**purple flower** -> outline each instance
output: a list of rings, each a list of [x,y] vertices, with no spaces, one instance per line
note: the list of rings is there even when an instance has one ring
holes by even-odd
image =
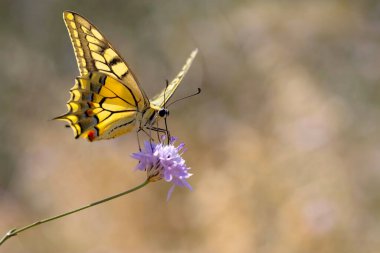
[[[174,143],[176,139],[172,136],[168,144],[164,144],[165,138],[162,139],[161,143],[157,144],[149,141],[145,141],[143,149],[139,152],[132,154],[132,158],[139,160],[139,164],[134,168],[137,170],[147,171],[148,179],[152,182],[157,181],[163,178],[166,182],[173,182],[173,186],[170,189],[167,196],[167,200],[169,200],[173,191],[176,186],[184,186],[192,190],[190,184],[185,180],[193,175],[187,171],[191,168],[186,167],[185,161],[182,157],[182,155],[185,151],[183,142],[176,147],[175,148]]]

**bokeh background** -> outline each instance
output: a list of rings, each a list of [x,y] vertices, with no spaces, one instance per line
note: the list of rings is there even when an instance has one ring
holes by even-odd
[[[128,156],[137,149],[135,134],[126,135],[114,140],[92,143],[74,139],[71,130],[50,119],[65,112],[70,89],[78,72],[68,35],[62,19],[62,12],[68,9],[82,14],[98,27],[127,60],[150,97],[163,88],[167,79],[174,78],[193,48],[199,48],[199,54],[175,96],[179,98],[202,88],[201,95],[173,105],[169,121],[171,132],[187,144],[188,150],[185,157],[194,174],[190,181],[195,190],[177,188],[169,202],[165,200],[170,185],[162,180],[130,195],[60,220],[33,229],[7,241],[0,250],[7,253],[58,252],[118,253],[125,252],[255,252],[259,253],[334,252],[380,252],[380,157],[379,110],[380,92],[380,1],[248,1],[216,0],[122,1],[0,0],[0,112],[0,231],[5,232],[12,228],[77,207],[135,186],[145,179],[144,173],[132,171],[137,163]]]

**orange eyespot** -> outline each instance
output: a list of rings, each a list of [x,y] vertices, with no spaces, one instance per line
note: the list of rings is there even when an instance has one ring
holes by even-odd
[[[94,114],[94,113],[92,109],[88,109],[87,111],[86,109],[86,115],[89,116],[93,116]]]
[[[92,142],[95,138],[95,131],[91,131],[87,134],[89,135],[87,136],[89,141]]]

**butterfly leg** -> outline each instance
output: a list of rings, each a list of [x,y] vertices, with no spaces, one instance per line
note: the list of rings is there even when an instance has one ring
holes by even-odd
[[[140,153],[141,151],[141,146],[139,137],[140,127],[136,132],[137,139],[139,150]]]
[[[147,129],[149,130],[149,140],[151,148],[153,151],[153,147],[152,142],[153,138],[151,137],[152,135],[152,130],[151,129]]]
[[[141,128],[138,129],[137,132],[138,133],[141,131],[147,135],[145,136],[148,136],[150,140],[154,140],[151,136],[151,132],[148,133],[145,129],[141,127]],[[149,130],[152,130],[147,127],[146,128]],[[155,132],[155,129],[151,129],[154,130]]]
[[[157,140],[161,140],[160,139],[159,131],[156,131],[157,135]],[[158,125],[158,121],[156,121],[156,125],[157,129],[159,126]]]
[[[141,146],[140,141],[139,134],[141,131],[146,134],[149,138],[150,143],[153,138],[151,137],[151,133],[147,133],[143,127],[142,127],[140,122],[140,125],[136,132],[137,136],[138,146],[139,146],[139,150],[141,153]]]
[[[150,126],[146,126],[146,128],[150,130],[155,131],[159,134],[160,133],[164,134],[167,138],[166,138],[169,145],[170,139],[171,137],[170,132],[169,130],[157,127]]]
[[[167,142],[169,145],[171,138],[170,133],[168,129],[167,120],[166,116],[164,119],[165,126],[165,130],[167,137]]]
[[[141,131],[145,133],[149,138],[150,144],[152,139],[153,141],[153,138],[151,136],[151,132],[147,133],[144,128],[142,124],[142,121],[140,121],[139,126],[136,132],[137,136],[138,146],[139,146],[139,150],[141,153],[141,146],[140,141],[139,134]]]

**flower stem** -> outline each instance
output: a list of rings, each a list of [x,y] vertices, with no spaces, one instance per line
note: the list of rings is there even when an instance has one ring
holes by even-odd
[[[6,233],[0,241],[0,245],[1,245],[7,240],[10,238],[19,234],[22,232],[34,227],[51,221],[56,220],[69,215],[83,210],[100,204],[125,195],[137,190],[145,186],[150,182],[148,178],[146,181],[145,181],[141,184],[133,188],[115,195],[106,198],[92,203],[82,207],[63,213],[59,215],[55,216],[35,222],[23,227],[19,228],[12,229]]]

